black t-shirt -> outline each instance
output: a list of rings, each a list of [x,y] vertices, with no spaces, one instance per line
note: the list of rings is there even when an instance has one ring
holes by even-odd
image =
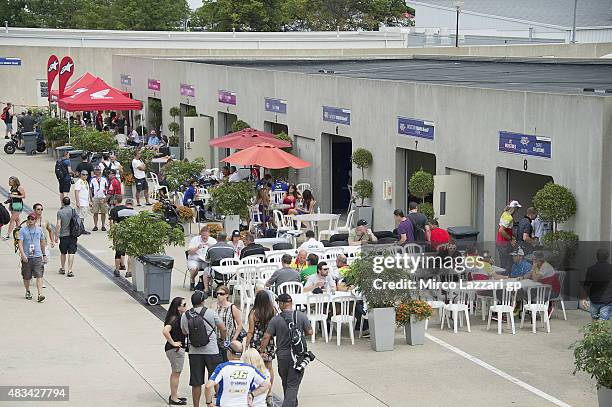
[[[528,234],[528,236],[532,236],[533,228],[531,223],[531,219],[526,216],[520,220],[518,226],[518,230],[517,241],[524,241],[523,236],[524,232]]]
[[[426,215],[418,212],[412,212],[407,215],[407,218],[416,226],[413,231],[415,241],[422,242],[426,241],[426,235],[425,228],[428,222]]]
[[[601,304],[612,304],[612,265],[607,262],[599,262],[588,268],[584,284],[585,286],[590,288],[589,298],[592,303]]]
[[[109,213],[109,219],[113,221],[114,222],[119,222],[123,219],[119,219],[118,212],[123,209],[127,209],[127,206],[126,206],[122,204],[120,205],[118,205],[112,208]]]
[[[94,168],[92,163],[90,162],[82,162],[77,165],[76,169],[76,173],[80,175],[81,171],[85,170],[87,171],[89,175],[87,176],[92,177],[93,175]]]
[[[265,255],[265,248],[261,245],[256,243],[252,243],[243,248],[240,255],[240,259],[241,259],[248,256],[261,254]]]
[[[185,336],[182,331],[180,325],[180,318],[175,317],[171,320],[169,325],[171,325],[170,335],[175,342],[181,342],[184,347],[185,341]],[[167,351],[171,349],[176,349],[170,343],[166,341],[164,349]]]

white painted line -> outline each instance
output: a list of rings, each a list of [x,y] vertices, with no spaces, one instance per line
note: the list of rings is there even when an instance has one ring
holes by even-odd
[[[469,360],[507,380],[539,396],[560,407],[571,407],[570,405],[536,388],[508,374],[485,362],[472,355],[469,354],[427,333],[424,334],[426,338],[453,352]]]

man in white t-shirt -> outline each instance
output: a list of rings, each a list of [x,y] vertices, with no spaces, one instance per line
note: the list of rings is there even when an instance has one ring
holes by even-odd
[[[195,278],[197,275],[199,270],[207,267],[209,265],[205,262],[207,249],[218,242],[210,236],[210,232],[208,226],[203,226],[200,231],[199,235],[192,238],[189,243],[188,250],[188,258],[187,265],[190,272],[190,289],[195,290]]]
[[[325,246],[321,242],[316,240],[314,232],[312,230],[308,230],[305,235],[307,240],[304,242],[302,244],[299,248],[300,249],[307,250],[305,251],[310,252],[314,250],[323,250]]]
[[[85,217],[88,215],[91,204],[91,197],[89,184],[88,179],[89,174],[86,170],[82,170],[80,174],[80,178],[74,183],[75,198],[76,210],[84,225]],[[83,231],[84,234],[91,234],[87,231]]]
[[[330,274],[330,269],[326,262],[319,262],[317,265],[317,273],[310,275],[304,287],[303,292],[310,292],[318,288],[326,292],[329,289],[334,290],[336,289],[336,285],[335,281]]]
[[[134,176],[136,188],[135,199],[136,197],[137,206],[142,206],[140,203],[140,193],[143,192],[146,203],[146,205],[151,205],[149,198],[148,184],[146,178],[146,167],[141,158],[141,150],[136,150],[134,158],[132,161],[132,171]]]
[[[93,199],[92,208],[94,224],[92,231],[98,231],[98,215],[101,214],[101,230],[106,231],[105,223],[106,219],[106,215],[108,212],[107,195],[106,195],[109,184],[107,178],[102,176],[102,172],[98,166],[94,170],[94,177],[90,180],[91,194]]]
[[[241,179],[240,175],[237,170],[235,166],[231,166],[230,169],[230,173],[228,178],[228,182],[237,182],[241,181]]]
[[[139,146],[141,142],[141,138],[139,133],[134,129],[129,127],[128,132],[128,140],[129,138],[128,144],[135,146]]]

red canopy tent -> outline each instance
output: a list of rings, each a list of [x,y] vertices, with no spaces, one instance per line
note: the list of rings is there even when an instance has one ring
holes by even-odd
[[[88,72],[86,72],[80,77],[74,81],[67,85],[64,91],[64,97],[72,96],[76,93],[77,94],[82,92],[86,90],[99,78],[95,76]],[[57,101],[59,94],[59,90],[51,90],[52,100]],[[129,97],[129,92],[118,90],[123,94]]]
[[[123,92],[108,85],[101,78],[95,78],[97,79],[80,93],[76,93],[71,96],[64,97],[58,101],[59,107],[64,110],[71,111],[113,110],[138,110],[142,109],[142,102],[130,98]]]
[[[274,134],[250,128],[248,128],[214,139],[209,142],[209,145],[214,147],[238,149],[240,150],[255,146],[262,143],[266,143],[275,147],[281,148],[292,147],[291,143],[287,141],[277,139]]]
[[[305,168],[311,166],[311,164],[266,142],[264,142],[255,146],[247,148],[229,156],[221,161],[234,164],[247,165],[256,165],[270,169],[292,168],[299,169]]]

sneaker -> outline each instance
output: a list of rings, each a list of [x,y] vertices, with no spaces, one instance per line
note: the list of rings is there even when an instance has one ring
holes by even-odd
[[[26,291],[25,296],[25,297],[27,300],[31,300],[32,298],[31,292],[30,291]]]
[[[126,266],[122,264],[121,266],[120,264],[119,270],[126,270]]]
[[[125,276],[126,278],[130,278],[132,277],[132,273],[130,272],[126,272]]]
[[[39,303],[44,301],[45,297],[44,295],[39,295],[37,300]]]
[[[120,274],[119,270],[115,269],[114,269],[113,273],[115,277],[119,277],[120,275]]]
[[[369,330],[364,331],[362,333],[362,337],[365,338],[370,338],[370,334]]]
[[[91,233],[91,232],[84,230],[82,232],[83,235],[90,235]]]
[[[67,277],[74,277],[74,275],[72,271],[70,271],[67,273]]]
[[[168,404],[171,405],[185,405],[187,404],[186,401],[179,399],[176,401],[172,400],[170,396],[168,399]]]
[[[102,231],[107,231],[107,230],[104,225],[103,227],[102,225],[101,230]]]
[[[65,270],[62,268],[59,269],[59,274],[63,275],[65,274]]]
[[[94,231],[98,231],[98,227],[96,226],[94,226],[92,230],[92,231],[96,232]]]

